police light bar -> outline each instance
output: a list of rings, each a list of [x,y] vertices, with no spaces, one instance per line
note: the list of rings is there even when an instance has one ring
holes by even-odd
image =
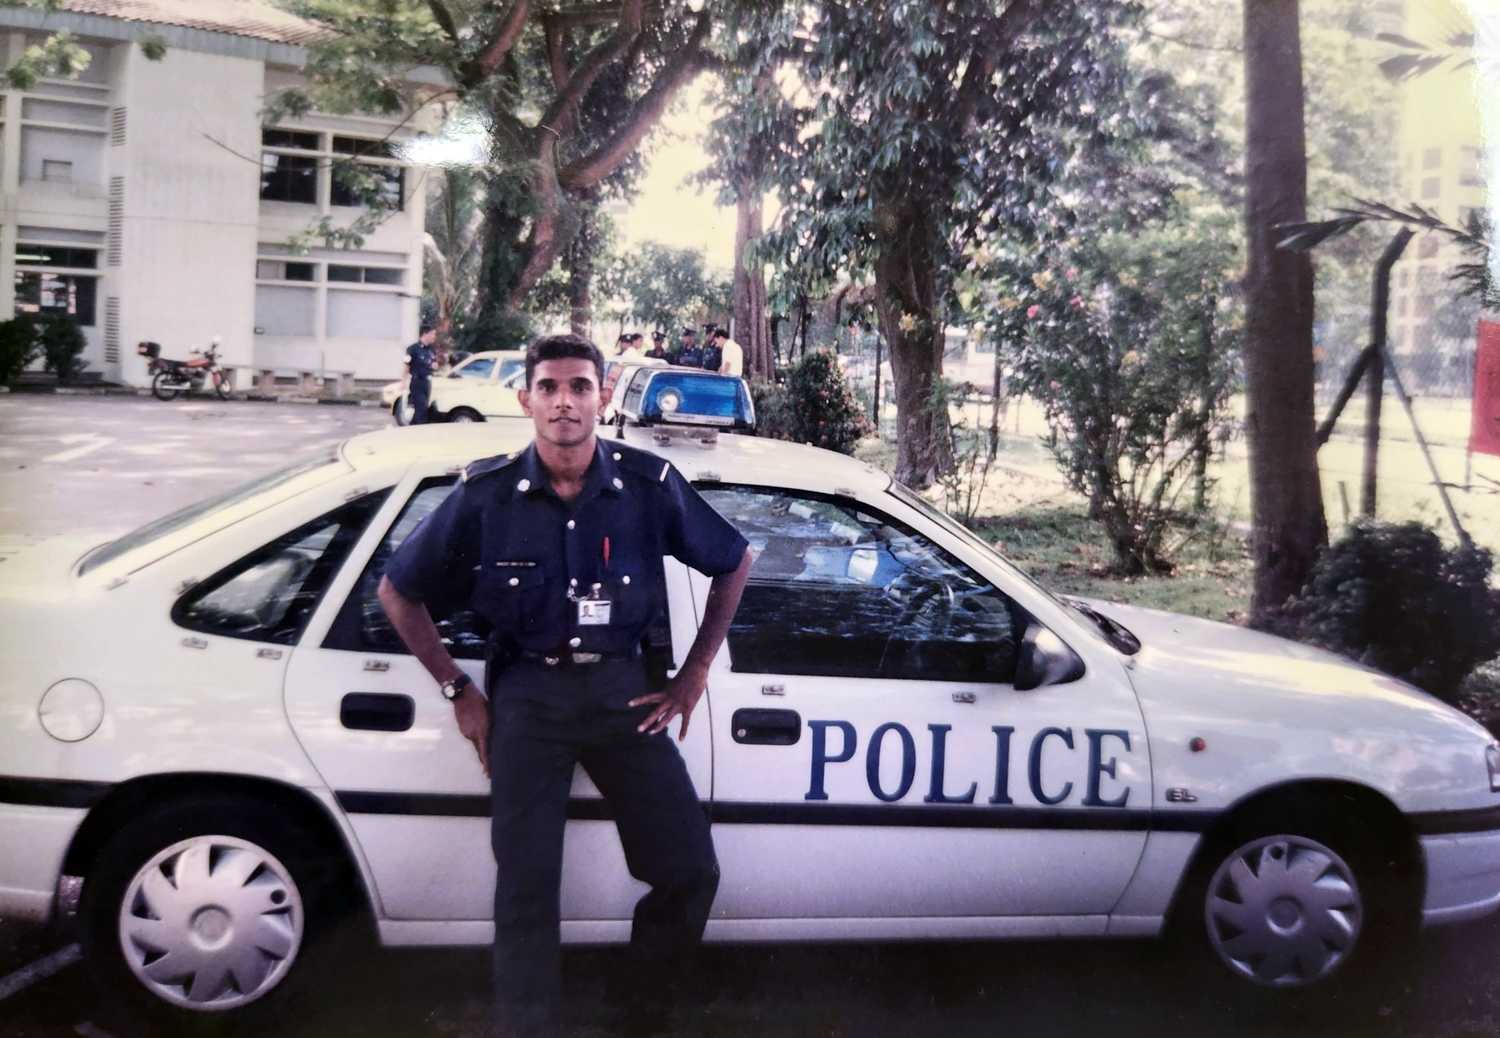
[[[742,378],[710,372],[668,367],[664,368],[643,368],[634,373],[625,389],[619,410],[621,420],[630,424],[647,426],[672,425],[706,427],[729,430],[753,431],[755,423],[753,404],[748,387]]]

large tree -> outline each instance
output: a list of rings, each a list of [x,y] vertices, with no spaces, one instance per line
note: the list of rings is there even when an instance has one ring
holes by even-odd
[[[396,116],[437,99],[456,100],[481,117],[488,129],[490,156],[486,177],[484,243],[478,289],[479,323],[495,335],[525,326],[515,316],[527,306],[529,295],[583,229],[606,181],[629,163],[677,93],[712,61],[707,45],[717,2],[622,0],[614,3],[563,5],[491,0],[280,0],[288,9],[330,30],[308,45],[307,88],[285,91],[273,102],[273,111],[360,110]],[[451,85],[445,92],[412,86],[411,68],[436,67]],[[586,298],[587,257],[575,256],[581,292]]]
[[[1135,13],[1135,4],[1108,0],[1056,4],[1030,0],[980,0],[964,4],[905,0],[871,4],[788,1],[755,5],[735,27],[741,39],[754,40],[759,51],[740,61],[744,77],[786,68],[760,110],[739,117],[752,131],[740,143],[768,147],[766,172],[783,206],[777,226],[764,237],[762,254],[776,258],[796,286],[780,295],[822,295],[840,273],[869,271],[875,278],[879,326],[891,349],[899,427],[896,477],[914,486],[926,486],[949,464],[946,410],[935,405],[950,293],[977,237],[1002,231],[1023,234],[1049,218],[1059,202],[1048,189],[1060,171],[1096,143],[1125,77],[1124,48],[1115,28]]]
[[[1246,165],[1245,218],[1248,262],[1245,280],[1246,335],[1244,344],[1255,576],[1251,607],[1251,624],[1269,624],[1285,601],[1302,587],[1327,536],[1319,476],[1313,408],[1313,270],[1308,254],[1277,249],[1278,226],[1306,220],[1307,167],[1298,0],[1243,0],[1246,89]]]

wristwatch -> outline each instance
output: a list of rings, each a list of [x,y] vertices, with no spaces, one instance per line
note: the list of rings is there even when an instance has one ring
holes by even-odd
[[[440,684],[440,690],[444,698],[450,701],[456,700],[467,689],[474,683],[468,674],[462,672],[456,677]]]

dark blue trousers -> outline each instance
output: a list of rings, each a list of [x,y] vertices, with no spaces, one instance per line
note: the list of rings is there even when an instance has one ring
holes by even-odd
[[[428,422],[431,385],[430,380],[426,378],[412,378],[409,383],[409,401],[413,411],[410,425],[424,424]]]
[[[574,768],[581,764],[605,798],[617,826],[630,874],[651,887],[634,908],[631,944],[633,990],[664,999],[702,936],[719,879],[707,817],[670,735],[643,736],[634,730],[649,710],[625,705],[650,689],[644,663],[632,659],[567,668],[529,662],[513,664],[490,681],[494,727],[490,747],[493,848],[497,864],[494,971],[497,1020],[501,1034],[550,1034],[556,1029],[559,994],[559,893],[564,830]]]

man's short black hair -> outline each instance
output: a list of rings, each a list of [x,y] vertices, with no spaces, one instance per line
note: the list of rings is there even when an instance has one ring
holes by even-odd
[[[712,337],[718,338],[729,339],[729,332],[723,327],[716,327],[712,333]]]
[[[658,343],[664,341],[666,338],[666,334],[659,330],[651,332],[652,341]]]
[[[603,371],[604,361],[602,354],[596,346],[585,337],[569,334],[542,337],[534,341],[528,348],[525,361],[526,388],[531,388],[537,364],[543,361],[567,359],[581,359],[591,361],[595,367],[598,383],[602,387],[604,383]]]
[[[697,332],[695,328],[691,327],[687,327],[683,329],[682,335],[687,336],[692,336],[696,337]]]
[[[427,334],[436,330],[436,326],[431,323],[424,322],[419,327],[419,337]]]

